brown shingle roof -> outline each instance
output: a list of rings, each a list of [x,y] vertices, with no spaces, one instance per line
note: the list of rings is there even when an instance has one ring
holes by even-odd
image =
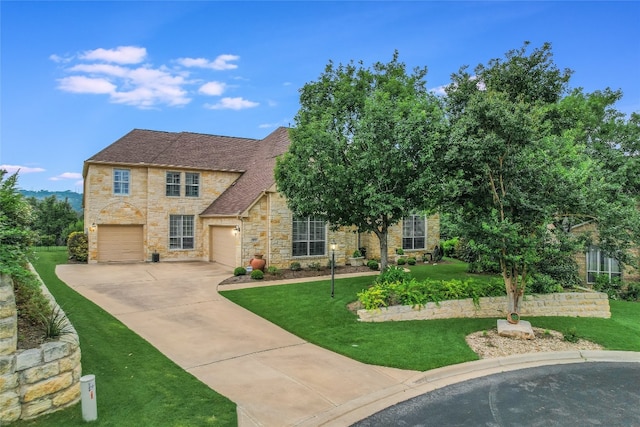
[[[177,133],[135,129],[89,159],[86,163],[110,163],[133,164],[160,166],[169,166],[207,170],[245,170],[248,160],[242,153],[246,151],[254,150],[260,140],[230,137],[184,132]]]
[[[287,128],[281,127],[276,130],[259,143],[247,169],[236,182],[218,197],[201,215],[205,216],[224,215],[239,215],[249,208],[259,197],[275,183],[274,170],[276,161],[276,157],[286,152],[290,143]]]
[[[186,168],[204,170],[238,171],[243,173],[236,182],[220,195],[201,215],[205,216],[230,215],[238,215],[246,211],[263,193],[275,183],[274,172],[276,157],[286,152],[290,143],[287,128],[280,127],[262,140],[211,135],[185,132],[178,133],[135,129],[92,157],[85,161],[85,179],[88,164],[99,163]]]

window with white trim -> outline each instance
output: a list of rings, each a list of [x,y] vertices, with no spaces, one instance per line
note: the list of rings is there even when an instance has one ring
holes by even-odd
[[[180,172],[166,172],[166,196],[171,197],[180,197]]]
[[[402,248],[406,250],[419,249],[426,249],[426,216],[422,215],[411,215],[403,219],[403,229]]]
[[[296,216],[293,220],[292,245],[292,253],[294,257],[309,256],[321,256],[326,254],[326,226],[325,221],[311,217],[301,218]]]
[[[174,250],[187,249],[194,249],[194,215],[170,215],[169,234],[169,248]]]
[[[130,189],[130,170],[126,169],[113,169],[113,195],[129,195]]]
[[[199,173],[191,173],[187,172],[185,175],[185,197],[199,197],[200,175]]]
[[[598,275],[608,275],[610,282],[613,278],[622,276],[619,262],[615,259],[606,255],[606,253],[596,246],[590,246],[586,254],[587,283],[595,283]]]

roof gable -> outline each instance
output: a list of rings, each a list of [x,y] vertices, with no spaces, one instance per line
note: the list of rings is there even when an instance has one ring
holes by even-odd
[[[274,170],[276,163],[276,158],[286,152],[290,144],[287,128],[280,127],[260,142],[252,156],[246,172],[241,175],[238,180],[217,198],[201,215],[205,216],[230,215],[241,215],[253,205],[261,195],[270,189],[275,182]]]

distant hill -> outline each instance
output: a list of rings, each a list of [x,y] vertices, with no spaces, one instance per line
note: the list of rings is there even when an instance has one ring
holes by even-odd
[[[21,194],[28,198],[33,197],[37,199],[37,200],[41,200],[51,196],[56,196],[57,199],[63,201],[66,199],[68,200],[74,210],[81,214],[82,210],[82,206],[83,194],[70,191],[53,191],[41,190],[37,191],[19,190]]]

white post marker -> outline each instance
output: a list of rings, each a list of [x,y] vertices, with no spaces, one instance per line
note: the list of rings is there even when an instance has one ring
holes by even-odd
[[[96,392],[95,375],[85,375],[80,378],[81,394],[81,398],[82,416],[84,421],[93,421],[97,420],[97,407]]]

